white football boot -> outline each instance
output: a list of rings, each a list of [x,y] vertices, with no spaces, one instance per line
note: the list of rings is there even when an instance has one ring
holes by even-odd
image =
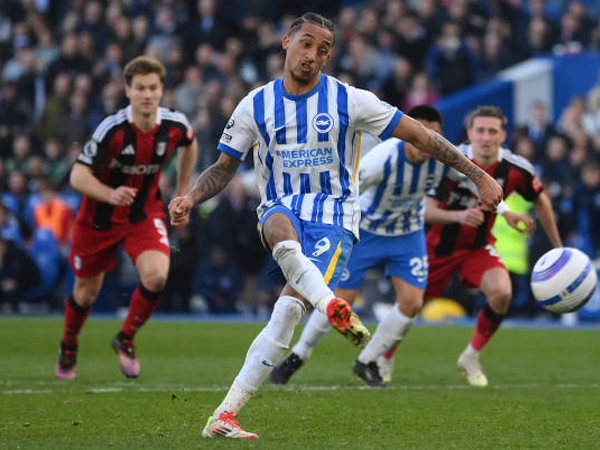
[[[488,385],[488,380],[486,376],[482,371],[478,355],[471,355],[464,352],[460,356],[457,363],[459,370],[464,373],[470,385],[476,387],[484,387]]]

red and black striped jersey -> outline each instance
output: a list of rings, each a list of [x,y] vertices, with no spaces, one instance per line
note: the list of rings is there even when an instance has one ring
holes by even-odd
[[[124,185],[139,189],[131,206],[116,206],[85,196],[77,215],[77,220],[96,229],[106,230],[117,224],[134,223],[149,217],[165,218],[164,208],[158,184],[161,169],[175,148],[191,145],[194,138],[193,130],[183,113],[161,107],[158,109],[156,126],[147,133],[141,130],[134,124],[130,105],[103,120],[83,148],[77,159],[77,163],[89,166],[94,174],[102,183],[114,188]]]
[[[433,249],[435,256],[440,257],[450,256],[456,250],[481,248],[489,243],[493,244],[496,240],[491,232],[497,213],[484,211],[485,218],[483,223],[477,227],[466,226],[459,223],[443,224],[432,224],[427,234],[428,249]],[[502,148],[499,160],[485,171],[495,179],[503,189],[504,199],[515,190],[527,200],[535,202],[543,188],[542,184],[536,175],[533,166],[524,158],[513,153],[509,150]],[[439,201],[439,207],[448,210],[462,210],[481,206],[476,185],[469,179],[462,175],[458,178],[452,170],[442,181],[431,196]],[[472,160],[472,155],[470,145],[462,145],[458,147]]]

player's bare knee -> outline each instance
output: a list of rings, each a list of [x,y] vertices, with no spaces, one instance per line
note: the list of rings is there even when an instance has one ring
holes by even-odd
[[[405,299],[401,301],[398,300],[399,309],[401,313],[408,317],[413,317],[417,316],[420,312],[423,306],[423,299],[415,298],[417,299]]]
[[[509,287],[508,289],[499,289],[493,292],[493,294],[489,296],[488,301],[494,312],[501,314],[507,313],[509,307],[512,296],[512,291]]]
[[[159,292],[163,290],[166,284],[167,280],[168,274],[160,270],[151,270],[153,271],[148,271],[144,274],[140,274],[142,283],[149,291],[155,292]]]
[[[88,288],[74,289],[73,293],[73,297],[75,301],[80,307],[84,308],[88,308],[92,306],[95,302],[99,294],[99,290]]]

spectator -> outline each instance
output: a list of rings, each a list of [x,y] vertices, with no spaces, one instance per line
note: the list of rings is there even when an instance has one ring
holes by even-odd
[[[382,100],[399,107],[403,102],[409,88],[412,72],[412,66],[409,60],[400,57],[395,60],[391,74],[384,82],[380,89]]]
[[[0,236],[0,304],[3,310],[7,308],[4,304],[13,304],[22,299],[23,294],[28,290],[38,285],[41,281],[39,270],[34,262],[25,251],[13,241],[7,240]]]
[[[408,59],[415,69],[421,69],[423,65],[423,58],[430,44],[429,37],[425,28],[420,24],[416,15],[412,13],[408,13],[403,16],[397,24],[397,31],[399,35],[396,47],[398,54]]]
[[[553,126],[549,121],[549,119],[546,105],[541,101],[536,101],[531,105],[530,114],[526,125],[524,131],[528,138],[532,141],[535,146],[536,151],[533,160],[536,161],[541,162],[545,159],[545,155],[543,153],[549,138],[556,132]]]
[[[582,165],[580,181],[576,184],[574,195],[574,212],[573,217],[576,222],[576,231],[578,235],[577,242],[581,248],[585,249],[590,257],[595,258],[600,256],[600,164],[597,159],[589,159]]]
[[[61,138],[61,130],[66,117],[68,106],[68,98],[71,88],[71,80],[67,72],[58,73],[54,79],[54,83],[53,92],[51,96],[47,101],[41,113],[41,116],[37,124],[37,137],[42,141],[52,138]]]
[[[142,53],[144,45],[135,39],[132,28],[132,23],[131,19],[122,15],[120,15],[114,20],[112,28],[113,36],[112,42],[120,47],[123,53],[123,60],[128,61],[132,59],[136,56]]]
[[[479,80],[483,80],[488,79],[494,76],[500,71],[509,66],[512,61],[512,57],[508,48],[507,44],[498,33],[488,33],[484,36],[483,51],[480,66]]]
[[[222,3],[214,0],[197,0],[196,5],[197,16],[192,14],[187,24],[184,28],[186,31],[185,37],[185,42],[189,44],[188,53],[191,54],[198,45],[205,43],[209,44],[214,47],[222,48],[227,35],[229,35],[231,30],[228,21],[231,16],[225,17],[218,16],[218,9]]]
[[[475,62],[472,55],[460,37],[461,30],[458,24],[454,22],[448,22],[443,26],[441,35],[438,40],[429,51],[426,57],[427,61],[427,70],[428,74],[432,80],[436,80],[440,94],[445,95],[467,86],[474,82],[475,78]]]
[[[78,73],[84,69],[84,62],[79,54],[78,47],[78,37],[72,33],[68,33],[62,39],[60,50],[60,55],[49,67],[46,73],[46,84],[49,86],[53,86],[56,92],[56,88],[55,79],[58,74],[63,73],[70,79],[74,78]]]
[[[39,184],[39,191],[41,195],[41,200],[34,209],[34,225],[35,229],[44,228],[50,230],[58,243],[63,246],[67,245],[70,233],[74,220],[72,213],[65,203],[58,197],[58,193],[54,184],[50,178],[42,178]]]
[[[0,99],[0,159],[7,158],[10,154],[9,150],[12,145],[12,141],[15,135],[26,132],[31,127],[32,109],[31,105],[19,95],[17,84],[15,82],[3,81],[1,86]]]
[[[18,221],[16,218],[4,203],[0,202],[0,238],[8,241],[12,241],[19,245],[23,245],[23,241]]]
[[[424,104],[431,105],[439,99],[439,96],[436,91],[431,85],[429,78],[425,72],[419,72],[413,77],[410,89],[403,102],[402,103],[402,111],[407,111],[415,106]]]
[[[520,54],[522,59],[529,58],[538,55],[550,52],[552,48],[551,43],[551,31],[547,22],[540,18],[534,18],[529,23],[524,44],[520,48]]]
[[[60,53],[59,47],[56,43],[53,32],[47,27],[45,26],[40,29],[35,31],[37,38],[37,44],[34,49],[35,55],[40,64],[41,69],[44,71],[59,57]]]
[[[6,169],[8,173],[15,171],[27,172],[29,168],[29,164],[32,156],[32,145],[31,138],[28,136],[23,134],[15,137],[12,147],[12,156],[6,160]]]
[[[61,137],[64,142],[84,142],[89,135],[91,127],[90,121],[91,123],[87,97],[84,92],[78,91],[74,91],[69,98],[69,108],[62,126],[63,133]]]
[[[200,70],[197,66],[190,66],[186,69],[184,81],[180,85],[176,87],[174,94],[177,107],[180,110],[188,117],[195,117],[197,110],[197,99],[202,94],[203,84],[202,74]]]
[[[199,266],[194,277],[194,293],[201,296],[206,302],[211,313],[217,314],[237,312],[237,299],[241,281],[238,270],[231,262],[230,255],[222,248],[218,247],[214,247],[210,253],[210,258]]]

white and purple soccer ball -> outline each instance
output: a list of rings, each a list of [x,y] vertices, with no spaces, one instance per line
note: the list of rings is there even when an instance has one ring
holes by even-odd
[[[552,312],[561,314],[578,310],[586,304],[593,295],[597,282],[597,273],[588,256],[578,249],[566,247],[552,249],[540,257],[534,266],[531,277],[531,289],[536,300],[546,309]]]

